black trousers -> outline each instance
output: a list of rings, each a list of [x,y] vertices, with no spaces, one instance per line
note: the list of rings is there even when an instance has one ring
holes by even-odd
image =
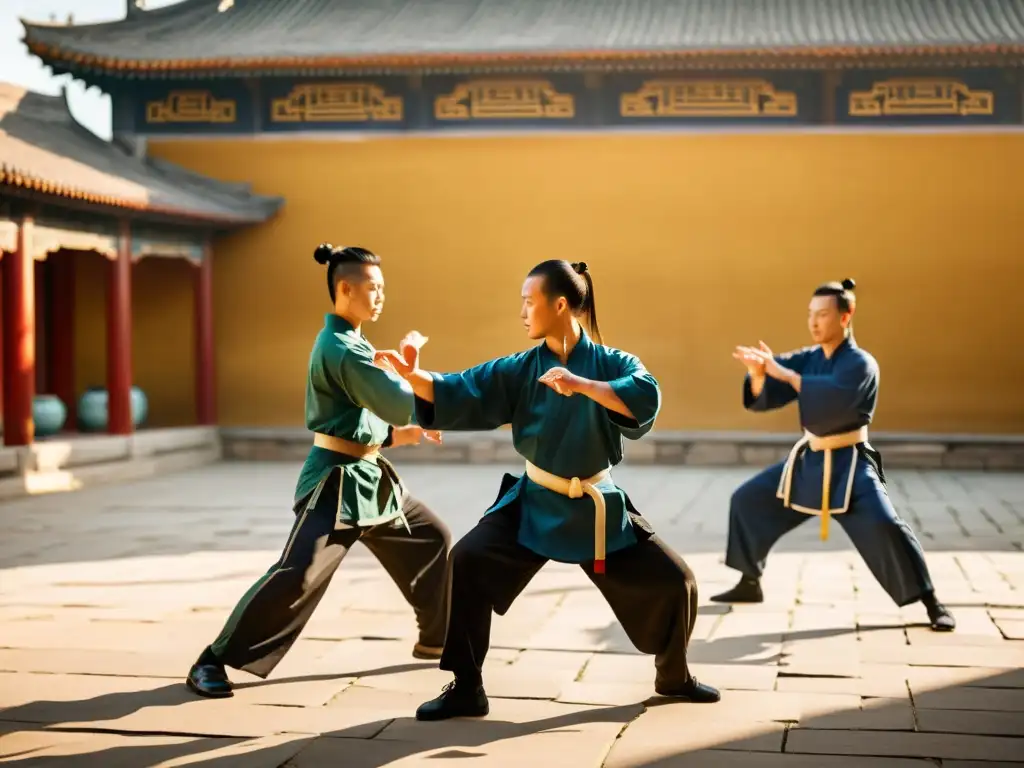
[[[639,543],[607,555],[605,574],[594,574],[590,562],[580,566],[604,596],[635,647],[642,652],[655,655],[656,689],[664,692],[690,682],[686,653],[697,615],[698,597],[695,577],[684,561],[647,528],[645,521],[638,517],[645,530],[638,530]],[[440,667],[466,680],[481,680],[482,665],[489,648],[491,613],[504,614],[547,559],[518,544],[519,515],[517,505],[488,514],[453,547],[449,560],[451,593],[448,626]]]
[[[443,644],[447,613],[449,529],[424,503],[407,496],[403,508],[412,534],[397,520],[370,527],[337,527],[336,519],[338,483],[335,475],[328,483],[314,508],[298,514],[279,560],[244,594],[211,647],[223,664],[266,678],[297,639],[319,603],[343,558],[358,540],[368,547],[387,571],[415,611],[421,644],[439,647]]]

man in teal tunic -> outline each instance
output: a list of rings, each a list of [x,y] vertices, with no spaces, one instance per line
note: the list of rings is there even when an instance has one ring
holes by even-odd
[[[378,451],[383,447],[418,443],[422,437],[439,442],[440,435],[413,424],[413,394],[405,382],[374,364],[375,350],[362,334],[361,323],[377,320],[383,308],[384,285],[378,257],[362,248],[335,248],[323,244],[314,252],[318,263],[327,265],[327,284],[334,307],[314,343],[309,361],[306,400],[306,425],[313,433],[314,443],[300,473],[295,494],[295,522],[279,559],[243,596],[218,637],[203,652],[188,674],[187,685],[198,694],[210,697],[232,696],[232,687],[224,668],[228,666],[266,678],[295,641],[325,593],[332,576],[349,549],[360,540],[379,560],[414,609],[419,627],[419,641],[412,650],[415,658],[439,658],[446,624],[448,579],[446,563],[451,537],[444,523],[421,502],[409,496],[393,467]]]
[[[510,423],[516,450],[526,461],[524,476],[505,475],[497,500],[476,527],[454,546],[449,559],[452,583],[449,622],[440,667],[456,675],[439,697],[419,707],[418,720],[484,715],[490,710],[480,674],[488,646],[492,610],[502,616],[531,579],[548,560],[579,564],[609,603],[633,643],[642,652],[655,655],[655,690],[660,694],[698,702],[718,702],[718,691],[693,679],[687,664],[687,648],[697,614],[697,583],[684,561],[656,536],[611,477],[609,468],[622,460],[622,438],[639,439],[651,430],[662,401],[658,383],[635,356],[602,345],[596,318],[592,278],[585,264],[553,260],[535,266],[524,283],[522,317],[530,338],[545,340],[534,348],[453,374],[429,373],[418,369],[418,351],[409,343],[377,356],[409,381],[416,396],[417,422],[425,427],[453,430],[490,430]],[[597,344],[584,332],[576,316],[586,314]]]

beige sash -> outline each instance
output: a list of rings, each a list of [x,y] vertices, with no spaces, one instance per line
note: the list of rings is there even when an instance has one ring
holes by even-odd
[[[342,438],[314,432],[314,445],[321,448],[344,454],[351,457],[361,459],[371,459],[376,458],[382,445],[368,445],[359,443]]]
[[[820,437],[806,431],[804,435],[792,448],[784,466],[777,491],[777,497],[783,500],[785,507],[809,514],[821,515],[821,541],[828,540],[829,515],[846,513],[850,504],[857,458],[855,453],[851,462],[843,506],[837,509],[830,509],[832,473],[832,451],[857,445],[868,441],[868,431],[866,426],[854,431]],[[808,446],[814,451],[824,451],[824,460],[821,509],[815,509],[791,503],[791,490],[793,473],[796,461],[803,449]]]
[[[399,517],[407,531],[411,534],[411,530],[402,507],[404,503],[404,491],[398,475],[391,464],[380,453],[381,445],[368,445],[321,433],[314,433],[314,446],[329,450],[355,458],[376,462],[382,471],[382,478],[389,483],[392,493],[398,497]],[[308,503],[306,509],[312,509],[316,504],[328,477],[329,472],[322,477]],[[342,494],[344,483],[344,472],[342,472],[339,482],[339,490],[337,503],[336,520],[340,521],[343,504]]]
[[[605,573],[606,545],[606,504],[603,494],[595,485],[610,475],[610,470],[606,469],[590,478],[582,479],[578,477],[568,479],[546,472],[527,460],[526,465],[526,476],[539,486],[567,497],[577,499],[587,494],[594,500],[595,510],[594,573]]]

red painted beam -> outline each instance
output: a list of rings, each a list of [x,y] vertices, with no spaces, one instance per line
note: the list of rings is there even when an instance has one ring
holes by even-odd
[[[132,381],[131,249],[132,245],[130,223],[125,219],[121,224],[118,257],[109,263],[107,295],[107,379],[108,401],[108,433],[119,435],[132,434],[133,426],[131,415],[130,392]]]
[[[201,425],[215,425],[216,421],[215,366],[214,353],[212,263],[212,247],[207,240],[201,263],[195,270],[195,290],[194,305],[195,309],[196,375],[195,390],[197,423]]]
[[[35,314],[34,262],[32,252],[33,218],[25,216],[19,226],[15,252],[6,254],[1,261],[3,272],[3,344],[4,366],[3,386],[4,444],[8,446],[29,445],[34,439],[34,425],[32,411],[35,388]]]
[[[63,252],[49,256],[52,286],[50,302],[49,381],[52,392],[62,400],[67,409],[66,429],[73,429],[76,423],[75,340],[75,274],[76,254],[72,252]]]

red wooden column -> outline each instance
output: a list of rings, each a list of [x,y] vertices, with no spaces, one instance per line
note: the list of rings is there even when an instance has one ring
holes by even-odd
[[[51,384],[49,374],[49,342],[48,331],[49,319],[47,315],[49,304],[47,297],[49,258],[41,260],[34,260],[33,284],[34,288],[34,332],[35,350],[34,354],[35,366],[34,374],[35,378],[34,394],[51,394]]]
[[[3,274],[5,270],[3,263],[5,252],[0,248],[0,421],[2,421],[4,396],[6,387],[5,380],[3,375],[4,367],[5,330],[7,326],[7,320],[3,310],[4,304],[3,296],[4,294],[4,286]]]
[[[76,423],[75,380],[75,254],[70,251],[49,256],[51,272],[52,290],[50,301],[49,379],[52,392],[62,400],[67,409],[66,429],[72,429]]]
[[[13,253],[7,253],[1,261],[3,272],[3,386],[4,444],[8,446],[29,445],[34,439],[34,426],[32,408],[35,391],[35,314],[34,262],[32,254],[32,238],[34,222],[31,216],[25,216],[19,225],[16,248]]]
[[[212,248],[208,239],[204,247],[203,257],[195,272],[195,301],[196,378],[195,387],[197,422],[201,425],[215,425],[216,420],[215,365],[214,355],[213,322]]]
[[[121,223],[117,258],[109,264],[107,295],[107,378],[108,400],[108,430],[109,434],[128,435],[133,431],[130,401],[130,391],[132,383],[131,273],[131,252],[132,244],[130,223],[126,220]]]

